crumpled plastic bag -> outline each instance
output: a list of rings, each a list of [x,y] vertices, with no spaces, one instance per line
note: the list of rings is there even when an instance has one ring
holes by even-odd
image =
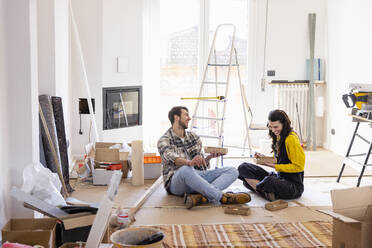
[[[26,167],[23,172],[23,184],[21,190],[32,195],[33,196],[54,206],[63,206],[67,205],[63,197],[60,192],[62,185],[58,176],[57,173],[53,173],[47,168],[43,167],[41,163],[31,164]]]

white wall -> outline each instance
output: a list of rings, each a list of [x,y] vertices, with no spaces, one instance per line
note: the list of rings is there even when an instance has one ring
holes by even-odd
[[[22,182],[22,172],[26,165],[38,162],[39,158],[39,141],[37,98],[37,37],[36,0],[27,1],[15,0],[10,1],[0,0],[1,21],[0,28],[0,48],[1,56],[0,61],[1,99],[1,103],[0,107],[2,115],[0,118],[1,133],[0,147],[1,165],[1,178],[0,189],[4,196],[6,218],[15,217],[28,217],[32,216],[32,211],[27,210],[18,202],[12,199],[8,194],[11,186],[21,186]],[[0,198],[1,204],[0,205],[4,207],[4,203]]]
[[[55,48],[55,16],[54,11],[55,5],[54,0],[37,0],[38,22],[38,60],[39,68],[38,66],[39,84],[39,94],[55,95],[56,91],[55,76],[56,69],[55,62],[55,57],[56,53]]]
[[[142,1],[124,0],[106,0],[103,4],[103,40],[102,83],[102,87],[111,87],[134,86],[142,85],[142,26],[142,14],[143,8]],[[143,139],[142,126],[123,128],[103,131],[103,140],[119,142],[128,141],[135,139]],[[117,73],[117,56],[128,57],[128,73]]]
[[[348,87],[349,83],[372,83],[372,76],[371,72],[372,64],[372,32],[372,18],[371,14],[372,8],[372,2],[368,0],[328,0],[328,42],[328,95],[330,119],[329,118],[327,136],[329,140],[330,149],[342,155],[345,155],[355,125],[347,115],[350,111],[343,103],[341,98],[342,94],[348,93]],[[363,127],[361,132],[366,138],[370,138],[371,128],[367,127]],[[366,146],[356,142],[356,148],[366,149],[359,152],[367,152]],[[330,135],[330,128],[335,128],[336,135]]]
[[[325,59],[326,15],[326,1],[322,0],[269,0],[268,24],[267,31],[266,70],[275,70],[276,74],[275,77],[266,77],[267,81],[276,80],[294,80],[305,79],[306,75],[306,60],[309,56],[310,50],[309,46],[308,13],[316,13],[316,26],[315,57]],[[254,122],[259,123],[266,123],[268,112],[274,108],[274,87],[267,85],[264,92],[261,91],[261,80],[263,73],[263,60],[265,21],[265,13],[266,1],[256,0],[251,0],[249,7],[250,18],[249,23],[249,41],[248,62],[249,66],[247,88],[247,93],[254,115]]]
[[[104,141],[130,141],[134,139],[142,139],[142,127],[136,127],[124,128],[107,131],[102,131],[103,122],[102,113],[102,87],[112,87],[142,85],[142,1],[120,0],[108,0],[104,1],[100,0],[80,0],[73,2],[76,21],[79,29],[81,42],[85,60],[91,93],[96,102],[96,121],[98,128],[100,138]],[[84,145],[88,143],[89,139],[88,135],[89,131],[90,119],[88,115],[82,115],[83,136],[78,134],[79,129],[78,98],[87,98],[87,92],[83,80],[79,56],[74,37],[71,37],[71,86],[72,91],[71,106],[71,121],[72,153],[75,155],[80,155],[84,153]],[[129,61],[128,73],[117,73],[117,56],[127,57]],[[94,130],[92,130],[90,141],[94,140]]]
[[[0,54],[4,55],[0,57],[0,112],[2,113],[0,116],[0,162],[1,160],[0,167],[1,172],[0,175],[0,226],[1,228],[4,223],[7,215],[8,219],[10,215],[10,202],[7,193],[10,184],[9,175],[9,161],[8,154],[9,134],[8,136],[9,124],[7,119],[8,113],[8,89],[7,62],[7,49],[6,38],[7,32],[6,28],[7,24],[6,18],[7,5],[5,0],[0,0]]]
[[[40,95],[44,94],[61,97],[63,106],[67,140],[70,140],[70,103],[69,80],[69,11],[68,0],[37,0],[38,14],[38,63],[39,85],[38,91]]]
[[[101,90],[102,74],[102,41],[103,37],[102,28],[102,0],[80,0],[76,1],[72,1],[75,18],[78,28],[84,58],[85,62],[90,89],[92,98],[95,98],[96,112],[96,122],[99,130],[102,130],[102,94]],[[70,56],[71,62],[71,73],[70,88],[71,96],[70,100],[71,106],[70,116],[71,124],[71,151],[73,156],[84,154],[84,147],[89,141],[89,126],[90,120],[89,115],[82,115],[82,125],[83,135],[79,135],[79,123],[78,98],[87,98],[87,90],[84,81],[80,56],[75,38],[75,33],[71,25],[71,52]],[[90,141],[96,137],[92,128]]]
[[[69,0],[55,0],[55,6],[54,11],[55,19],[54,23],[55,25],[55,30],[54,34],[55,40],[55,79],[56,91],[55,95],[61,97],[63,105],[64,113],[64,117],[66,132],[66,137],[69,141],[71,139],[70,132],[70,115],[71,109],[69,83],[69,59],[70,45],[69,40],[70,36],[69,19]]]
[[[143,112],[143,135],[144,143],[147,149],[152,149],[156,148],[157,152],[157,138],[152,137],[154,130],[160,130],[160,117],[157,104],[156,104],[160,89],[160,38],[160,0],[144,0],[143,3]],[[147,150],[150,152],[155,150]]]

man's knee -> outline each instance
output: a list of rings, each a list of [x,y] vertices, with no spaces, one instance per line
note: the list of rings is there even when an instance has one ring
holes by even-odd
[[[237,169],[233,167],[226,167],[225,166],[226,170],[224,173],[228,174],[233,178],[237,179],[239,175],[239,173]]]
[[[194,168],[186,165],[182,166],[176,171],[181,175],[184,176],[188,176],[195,173],[195,172]]]

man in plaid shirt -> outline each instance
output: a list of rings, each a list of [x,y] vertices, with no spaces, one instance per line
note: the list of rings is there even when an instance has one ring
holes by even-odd
[[[207,170],[209,167],[209,161],[213,158],[220,156],[220,154],[209,154],[205,159],[202,150],[202,144],[199,136],[186,130],[190,119],[187,107],[178,106],[171,109],[168,116],[172,126],[158,141],[158,149],[162,159],[163,169],[163,175],[165,188],[169,194],[184,196],[186,207],[189,209],[199,204],[207,202],[229,204],[243,204],[249,202],[251,198],[248,193],[235,193],[229,192],[225,193],[221,192],[234,182],[238,176],[238,171],[232,167],[217,168],[213,170]]]

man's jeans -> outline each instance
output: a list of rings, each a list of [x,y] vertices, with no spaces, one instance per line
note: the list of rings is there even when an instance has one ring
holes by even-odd
[[[186,165],[176,170],[175,174],[171,177],[170,192],[175,195],[182,196],[186,193],[199,193],[206,197],[210,202],[215,203],[219,203],[222,196],[222,190],[226,189],[230,185],[237,179],[239,173],[235,168],[231,167],[225,167],[202,171],[196,170],[192,167]]]

